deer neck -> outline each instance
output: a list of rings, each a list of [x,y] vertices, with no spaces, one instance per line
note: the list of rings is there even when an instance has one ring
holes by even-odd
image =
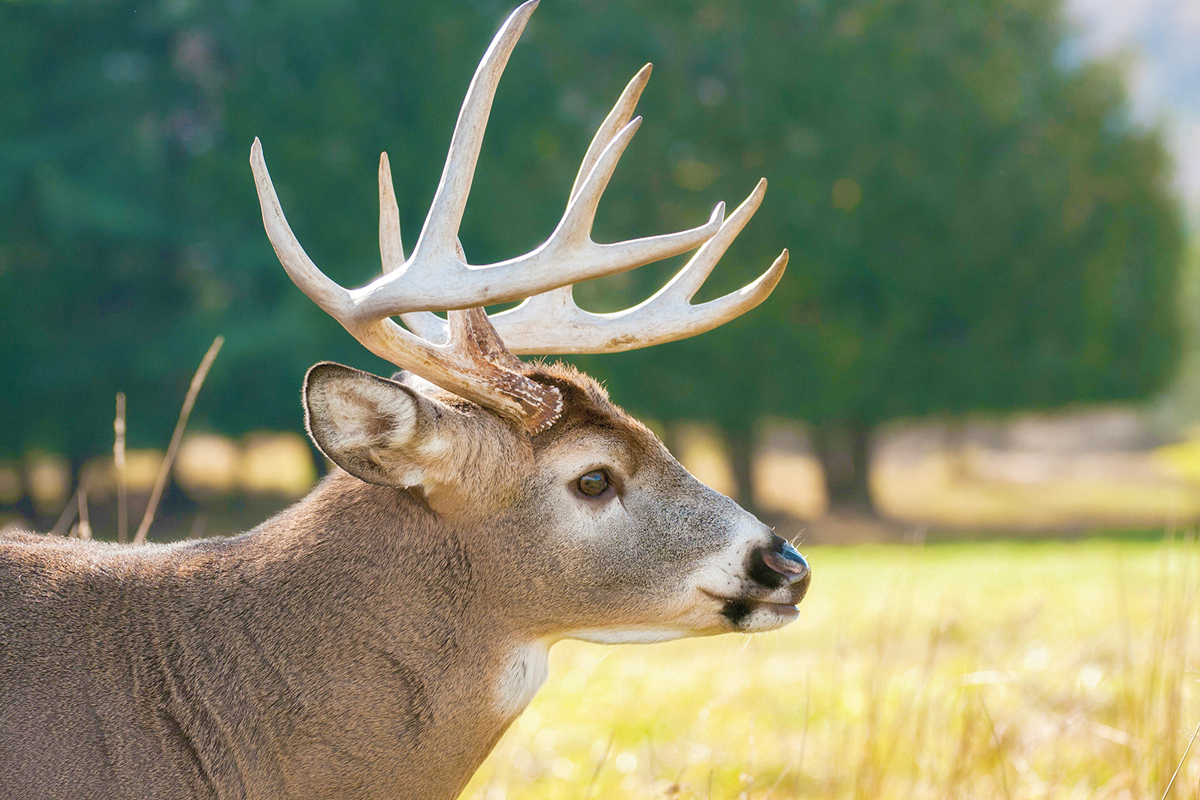
[[[484,581],[468,547],[413,494],[369,485],[341,473],[329,478],[302,502],[246,535],[270,546],[270,557],[258,566],[254,599],[262,644],[254,655],[260,676],[274,676],[271,660],[296,665],[285,678],[263,677],[261,723],[275,737],[271,747],[256,741],[257,751],[276,753],[276,770],[287,797],[334,797],[347,786],[372,787],[366,798],[455,798],[510,723],[521,713],[545,678],[547,644],[514,633],[483,593]]]

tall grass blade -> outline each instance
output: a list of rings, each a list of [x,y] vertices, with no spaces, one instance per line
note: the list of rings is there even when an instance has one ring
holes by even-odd
[[[85,482],[81,481],[80,485],[77,492],[79,517],[79,522],[77,530],[78,538],[85,540],[90,540],[92,536],[86,486]]]
[[[116,394],[116,411],[114,421],[114,466],[117,488],[117,511],[118,521],[117,542],[123,544],[128,541],[128,495],[126,461],[126,396],[122,391]]]
[[[1174,772],[1163,793],[1161,800],[1166,800],[1175,780],[1187,758],[1189,752],[1197,737],[1197,734],[1200,734],[1200,723],[1198,723],[1188,744]]]
[[[79,490],[77,489],[75,493],[65,507],[52,529],[50,530],[49,535],[54,536],[62,536],[67,535],[73,522],[74,522],[79,510],[78,497]]]
[[[153,520],[182,438],[183,433],[197,396],[216,357],[219,352],[224,340],[223,336],[217,336],[203,358],[192,380],[187,393],[165,457],[156,480],[148,506],[133,540],[134,545],[144,543]]]
[[[611,733],[602,756],[598,761],[590,780],[585,789],[583,796],[586,800],[590,800],[593,796],[593,791],[599,779],[600,774],[611,752],[616,733],[615,727]]]

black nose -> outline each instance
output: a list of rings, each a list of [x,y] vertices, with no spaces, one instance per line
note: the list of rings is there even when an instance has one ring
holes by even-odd
[[[804,581],[810,576],[810,567],[806,559],[787,541],[777,535],[772,534],[771,544],[752,551],[750,575],[760,583],[771,588],[775,588],[785,583],[790,584]]]
[[[808,575],[810,571],[809,564],[803,555],[789,542],[784,539],[779,555],[786,564],[787,569],[780,571],[790,572],[792,582],[799,580]]]

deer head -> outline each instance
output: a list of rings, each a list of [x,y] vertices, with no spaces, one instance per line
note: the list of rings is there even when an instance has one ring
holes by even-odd
[[[514,354],[601,353],[644,347],[701,333],[758,306],[779,282],[787,262],[787,250],[752,284],[711,302],[693,305],[689,301],[764,198],[765,179],[727,220],[719,203],[707,223],[694,229],[614,244],[597,244],[589,235],[600,197],[641,121],[631,115],[651,73],[648,64],[630,82],[590,143],[559,224],[545,243],[525,255],[493,264],[469,265],[457,237],[495,91],[502,71],[538,0],[518,7],[499,30],[473,77],[457,122],[442,176],[416,244],[405,257],[387,155],[379,167],[381,276],[360,289],[347,290],[326,277],[307,256],[284,217],[256,139],[250,157],[268,235],[286,271],[300,288],[371,351],[407,371],[391,381],[334,364],[318,364],[307,375],[304,395],[308,428],[315,443],[338,466],[362,481],[413,494],[495,566],[488,586],[510,604],[513,624],[537,638],[578,637],[600,641],[649,641],[681,636],[772,629],[792,620],[810,579],[807,563],[792,546],[734,503],[691,477],[649,430],[615,406],[596,382],[568,367],[526,364]],[[617,273],[698,248],[696,254],[666,286],[640,305],[611,314],[588,313],[572,302],[572,283]],[[527,298],[510,311],[488,316],[482,306]]]

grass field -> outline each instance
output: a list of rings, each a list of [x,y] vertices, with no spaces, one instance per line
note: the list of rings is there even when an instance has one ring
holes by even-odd
[[[533,704],[507,733],[462,797],[481,800],[557,798],[980,798],[1161,798],[1182,759],[1169,797],[1200,799],[1200,742],[1183,758],[1200,716],[1199,547],[1183,536],[1168,540],[945,544],[809,548],[815,579],[798,621],[779,633],[613,648],[566,641],[552,649],[550,678]]]

